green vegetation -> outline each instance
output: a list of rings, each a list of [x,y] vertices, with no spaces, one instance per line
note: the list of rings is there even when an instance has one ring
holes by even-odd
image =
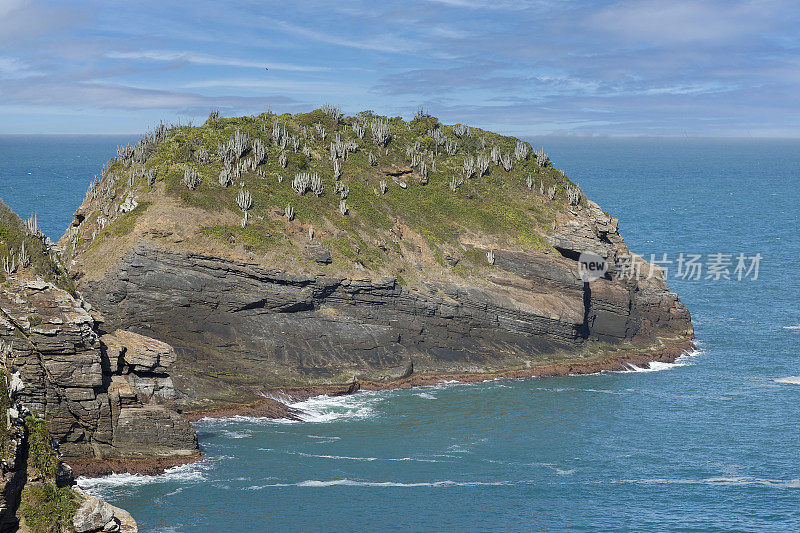
[[[80,505],[81,497],[69,487],[58,488],[52,483],[45,484],[29,484],[23,489],[19,511],[20,516],[24,517],[26,527],[34,533],[60,533],[64,531],[74,531],[72,524],[72,518]]]
[[[9,265],[13,264],[15,273],[28,268],[33,274],[41,277],[74,294],[74,284],[56,258],[48,252],[47,248],[40,238],[30,232],[23,221],[4,203],[0,200],[0,260],[4,261],[0,268],[0,283],[4,282],[8,273],[5,268],[7,260]],[[25,256],[21,259],[21,254]]]
[[[149,206],[150,202],[145,201],[140,203],[131,211],[122,216],[113,227],[113,236],[121,236],[126,235],[132,231],[135,226],[136,221],[139,216],[144,213]]]
[[[58,458],[56,453],[51,444],[51,438],[45,421],[29,415],[25,420],[25,425],[28,436],[28,465],[35,477],[42,479],[54,479],[58,465]]]
[[[475,235],[529,249],[548,247],[541,235],[549,229],[559,211],[586,202],[578,188],[550,164],[549,158],[516,138],[464,126],[441,124],[438,119],[420,111],[412,121],[365,112],[346,118],[336,108],[326,107],[309,113],[222,118],[214,114],[203,125],[160,128],[134,147],[122,148],[90,194],[104,194],[113,199],[126,198],[130,187],[146,194],[159,187],[186,205],[212,211],[226,211],[242,218],[242,225],[205,228],[203,233],[229,245],[242,245],[251,252],[264,252],[291,242],[286,230],[288,221],[279,215],[290,205],[297,225],[329,229],[323,240],[333,251],[335,260],[361,261],[366,267],[385,263],[387,234],[399,222],[424,238],[432,250],[460,248],[465,236]],[[144,201],[131,212],[116,219],[98,233],[98,237],[128,235],[150,202]],[[312,179],[321,178],[322,187],[293,186],[293,178],[303,171]],[[236,199],[242,189],[252,196],[252,207],[241,208]]]

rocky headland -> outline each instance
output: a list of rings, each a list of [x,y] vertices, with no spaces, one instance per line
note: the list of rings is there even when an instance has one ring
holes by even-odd
[[[402,386],[454,376],[469,381],[494,376],[532,376],[626,368],[625,363],[674,359],[690,346],[693,333],[689,313],[659,274],[630,279],[621,275],[621,264],[633,257],[618,231],[618,224],[553,165],[546,154],[517,139],[459,125],[449,126],[421,112],[411,122],[365,112],[349,118],[328,107],[305,114],[222,118],[212,114],[203,126],[159,128],[134,146],[123,147],[92,184],[60,244],[80,294],[103,316],[104,328],[136,332],[171,344],[178,354],[172,372],[178,406],[190,412],[229,412],[238,408],[286,413],[260,398],[279,390],[295,395]],[[605,257],[610,267],[604,277],[585,284],[579,276],[577,258],[584,251]]]
[[[660,275],[624,276],[622,267],[634,257],[643,272],[651,268],[627,249],[616,220],[589,199],[544,153],[515,138],[460,125],[446,125],[421,111],[411,122],[365,112],[349,118],[328,106],[310,113],[227,118],[212,114],[203,126],[161,126],[133,146],[121,147],[91,184],[67,231],[56,246],[39,232],[34,218],[25,223],[0,203],[0,341],[8,417],[1,514],[7,529],[44,519],[31,508],[68,509],[70,517],[54,517],[79,530],[136,530],[131,516],[73,488],[71,477],[125,471],[152,473],[202,457],[190,419],[236,414],[292,418],[299,416],[286,399],[429,384],[445,378],[463,381],[588,373],[673,360],[692,347],[693,330],[689,313]],[[585,283],[579,275],[578,258],[585,251],[602,256],[609,266],[604,276]],[[33,473],[30,458],[43,454],[51,459],[46,473]]]

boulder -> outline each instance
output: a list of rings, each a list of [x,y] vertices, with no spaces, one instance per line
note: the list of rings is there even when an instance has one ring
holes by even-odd
[[[86,496],[83,502],[73,517],[73,523],[76,533],[85,533],[98,531],[102,529],[111,521],[114,516],[113,506],[93,496]]]

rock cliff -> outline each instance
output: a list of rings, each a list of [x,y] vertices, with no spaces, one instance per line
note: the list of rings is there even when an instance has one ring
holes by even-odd
[[[107,328],[135,331],[172,344],[178,352],[173,374],[178,402],[189,408],[252,400],[257,392],[283,387],[348,383],[354,380],[386,383],[413,375],[488,374],[572,362],[623,361],[626,353],[657,353],[688,342],[693,334],[689,313],[659,275],[629,280],[620,270],[631,255],[617,229],[617,222],[592,202],[544,155],[519,140],[458,125],[449,127],[422,113],[409,122],[363,114],[348,118],[329,108],[305,114],[224,119],[213,117],[201,127],[160,128],[134,147],[123,148],[90,188],[61,244],[80,293],[102,313]],[[604,277],[585,284],[578,275],[578,256],[589,251],[604,257],[610,267]],[[153,376],[139,386],[154,391],[166,387]]]

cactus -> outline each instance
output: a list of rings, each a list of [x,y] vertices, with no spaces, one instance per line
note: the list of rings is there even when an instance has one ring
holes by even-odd
[[[550,159],[545,152],[543,148],[541,148],[540,151],[534,153],[536,161],[541,167],[546,167],[550,163]]]
[[[316,123],[315,127],[317,132],[320,136],[323,141],[325,140],[326,135],[326,131],[322,123]]]
[[[192,190],[196,189],[199,185],[200,181],[200,177],[197,173],[195,169],[190,167],[185,169],[183,180],[188,189]]]
[[[284,211],[284,213],[288,221],[292,221],[294,217],[295,212],[293,207],[292,207],[290,203],[287,203],[287,205]]]
[[[242,229],[246,228],[246,227],[248,220],[248,212],[246,211],[244,211],[242,220],[240,224],[241,224]]]
[[[279,174],[278,176],[277,174],[277,180],[279,184],[282,183],[283,179],[284,179],[283,175]]]
[[[341,119],[343,115],[341,111],[340,107],[331,105],[330,104],[326,104],[322,106],[321,111],[328,115],[332,118],[338,123],[340,119]]]
[[[233,173],[230,167],[223,167],[220,172],[218,180],[219,184],[224,187],[229,187],[232,183],[234,178]]]
[[[530,152],[530,148],[529,144],[518,140],[515,147],[514,156],[517,161],[522,160],[527,158]]]
[[[475,173],[475,160],[469,156],[464,159],[463,164],[463,173],[464,177],[468,179],[472,178]]]
[[[353,121],[352,126],[353,131],[358,138],[363,139],[366,130],[366,126],[363,122],[357,121]]]
[[[369,165],[373,166],[377,166],[378,162],[376,157],[372,151],[370,151],[368,155],[368,159]]]
[[[252,144],[254,160],[256,166],[260,164],[265,160],[266,156],[266,148],[263,142],[259,139],[254,139]]]
[[[448,139],[445,143],[445,151],[446,151],[448,155],[452,156],[456,154],[458,149],[458,144],[455,142]]]
[[[531,175],[529,174],[527,175],[526,182],[527,187],[530,191],[533,187],[533,179]]]
[[[550,200],[554,200],[556,196],[556,187],[554,186],[552,186],[548,188],[547,194]]]
[[[276,118],[273,124],[271,135],[272,140],[274,144],[279,145],[281,138],[281,130],[278,118]]]
[[[350,190],[348,186],[340,182],[338,182],[335,191],[340,195],[340,199],[346,199],[349,195]]]
[[[27,268],[30,264],[30,258],[26,250],[25,243],[23,239],[18,257],[18,263],[21,268]]]
[[[491,249],[487,251],[487,261],[490,265],[494,265],[495,263],[495,256],[493,250],[491,250]]]
[[[573,206],[577,206],[580,202],[582,196],[582,192],[578,186],[571,186],[566,189],[569,204]]]
[[[370,124],[374,143],[379,146],[385,147],[390,140],[391,135],[390,132],[390,128],[388,119],[374,118]]]
[[[253,203],[253,199],[251,194],[246,189],[241,189],[238,194],[236,200],[237,204],[240,208],[245,213],[252,207]]]
[[[439,127],[435,127],[435,128],[428,130],[426,134],[434,140],[437,146],[442,146],[446,144],[446,139],[442,131]]]
[[[285,151],[281,151],[281,152],[278,159],[279,164],[282,168],[286,168],[286,167],[288,163],[287,156]]]
[[[8,255],[3,258],[3,269],[6,275],[10,275],[14,273],[17,268],[14,255],[13,250],[10,250]]]
[[[133,169],[128,172],[128,178],[127,182],[128,184],[128,188],[132,188],[134,185],[136,177],[134,171],[133,173]]]
[[[341,168],[341,164],[339,160],[335,159],[333,162],[333,169],[334,177],[337,181],[341,176],[342,175]]]
[[[311,190],[315,196],[319,197],[323,192],[324,188],[321,177],[317,174],[313,173],[311,177],[311,181],[310,186]]]
[[[381,193],[381,194],[385,194],[387,192],[388,188],[386,180],[381,180],[379,184],[379,189]]]
[[[151,169],[146,171],[145,176],[147,184],[152,187],[154,184],[156,180],[156,174],[155,170]]]
[[[499,148],[496,145],[492,147],[491,152],[491,160],[495,165],[499,165],[501,160],[501,156]]]
[[[488,170],[489,166],[489,158],[485,154],[481,153],[476,156],[476,167],[478,178],[486,174]]]
[[[462,138],[470,134],[470,128],[461,124],[457,124],[453,126],[453,132],[458,138]]]
[[[38,218],[35,212],[25,221],[26,228],[28,233],[34,236],[39,236],[38,223]]]
[[[313,241],[314,235],[314,230],[312,225],[309,225],[308,231],[308,235],[309,241]]]
[[[204,148],[200,147],[195,153],[195,157],[198,163],[202,165],[210,163],[210,157],[208,151]]]
[[[237,128],[231,140],[233,150],[239,158],[244,154],[248,147],[249,140],[248,136],[244,134]]]
[[[324,189],[320,176],[316,173],[301,172],[296,174],[292,182],[292,188],[300,195],[304,195],[309,189],[317,196],[321,195]]]
[[[342,216],[344,216],[348,214],[348,208],[345,199],[341,199],[339,205],[339,210]]]
[[[450,182],[449,187],[452,192],[455,192],[463,183],[463,178],[459,176],[453,175]]]
[[[513,159],[511,155],[509,154],[503,154],[501,157],[501,162],[504,169],[508,172],[512,171],[513,165]]]

